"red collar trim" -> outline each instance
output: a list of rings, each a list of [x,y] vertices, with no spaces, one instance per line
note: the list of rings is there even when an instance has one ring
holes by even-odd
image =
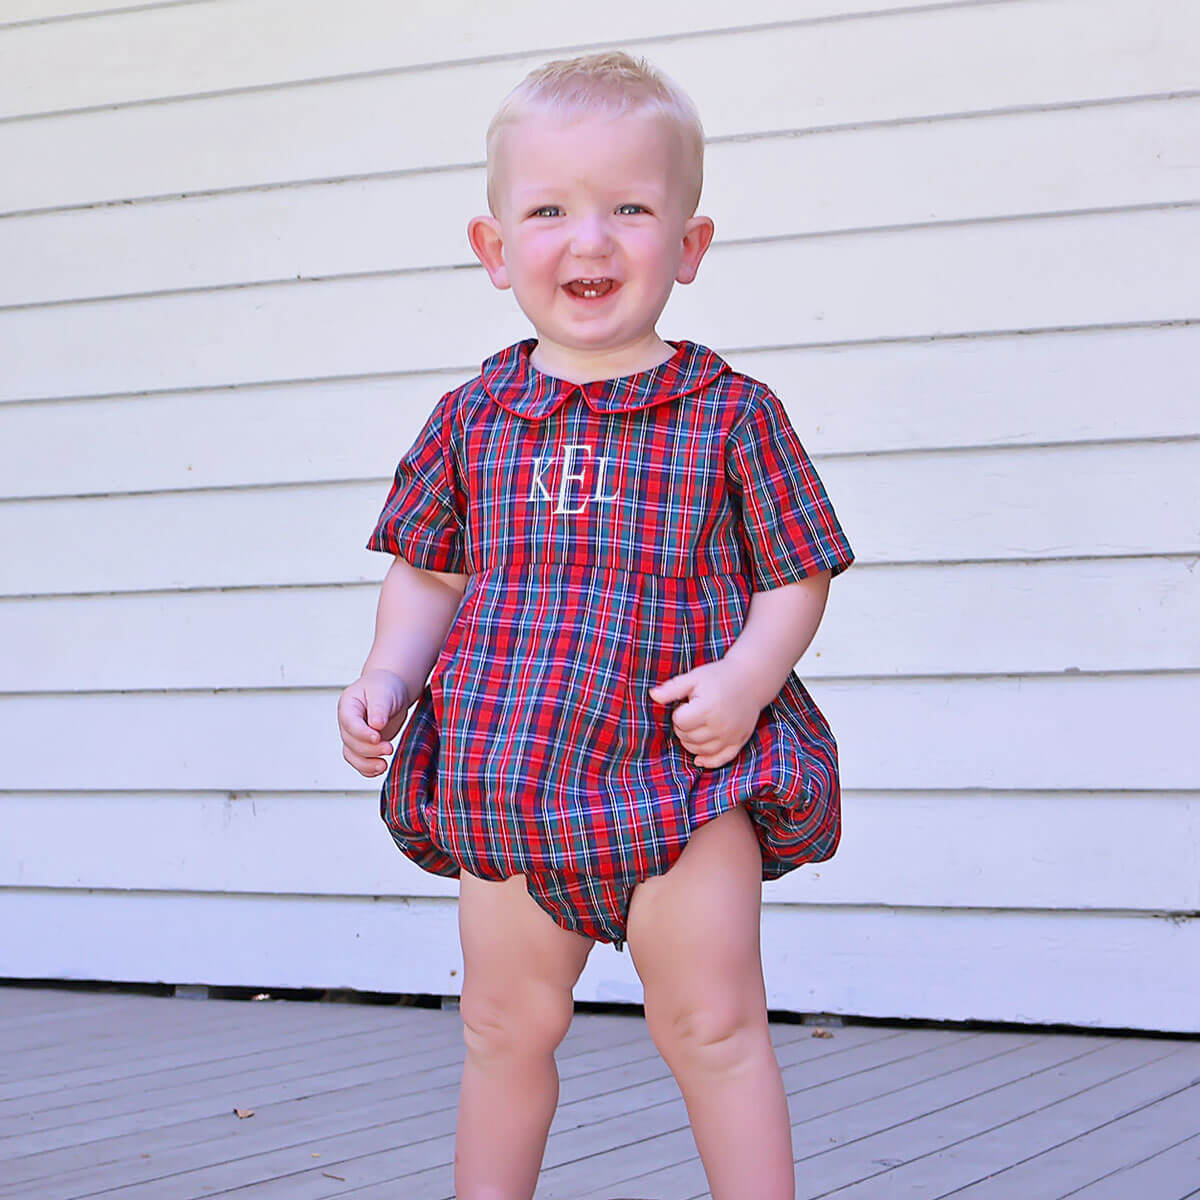
[[[684,340],[667,342],[676,349],[671,358],[655,367],[630,375],[578,384],[547,375],[531,365],[529,356],[538,342],[535,337],[514,344],[486,359],[481,366],[481,382],[488,395],[505,410],[528,419],[539,420],[546,418],[571,396],[578,392],[593,411],[599,413],[630,412],[660,404],[702,389],[729,368],[727,363],[707,347]]]

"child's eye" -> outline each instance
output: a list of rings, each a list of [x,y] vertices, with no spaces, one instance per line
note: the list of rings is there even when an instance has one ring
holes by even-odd
[[[555,216],[561,214],[561,209],[555,205],[546,205],[533,210],[530,215],[535,217],[542,216]]]
[[[619,205],[617,211],[623,215],[634,215],[634,214],[647,211],[643,205],[633,203]]]

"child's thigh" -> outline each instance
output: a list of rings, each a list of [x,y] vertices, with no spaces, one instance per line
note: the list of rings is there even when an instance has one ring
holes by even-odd
[[[464,963],[463,990],[463,1016],[469,1020],[474,1013],[487,1022],[503,1021],[507,1015],[537,1014],[556,1025],[570,1020],[572,992],[594,943],[591,939],[559,926],[529,895],[523,876],[516,875],[501,883],[482,880],[464,871],[460,878],[459,925]]]
[[[627,935],[631,956],[645,987],[648,1018],[652,1005],[673,1010],[676,1016],[705,1006],[740,1010],[744,1018],[748,1009],[765,1011],[760,946],[762,852],[747,811],[740,806],[697,828],[671,870],[637,884],[630,903]]]

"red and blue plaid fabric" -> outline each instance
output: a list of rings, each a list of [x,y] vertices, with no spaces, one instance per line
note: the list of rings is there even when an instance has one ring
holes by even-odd
[[[854,557],[821,482],[777,396],[702,345],[680,340],[668,362],[632,375],[577,385],[545,375],[530,364],[530,338],[489,357],[478,376],[442,397],[401,462],[367,547],[400,556],[421,569],[469,574],[463,599],[427,682],[401,733],[381,795],[381,813],[400,850],[430,872],[498,880],[524,872],[532,896],[565,927],[621,946],[629,897],[636,882],[669,869],[696,827],[740,803],[747,807],[761,842],[765,880],[834,854],[841,830],[837,745],[825,717],[794,673],[759,717],[754,734],[733,761],[715,769],[697,767],[673,731],[670,708],[650,701],[650,686],[722,656],[742,629],[751,595],[826,570],[839,575]]]

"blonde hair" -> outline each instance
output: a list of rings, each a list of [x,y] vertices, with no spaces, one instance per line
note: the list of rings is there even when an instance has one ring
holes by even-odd
[[[704,135],[700,117],[693,101],[681,87],[645,59],[633,57],[619,50],[551,61],[531,71],[505,97],[489,125],[486,136],[487,158],[487,197],[490,210],[496,213],[494,180],[499,137],[503,129],[535,111],[548,111],[560,115],[600,112],[616,115],[638,111],[662,114],[674,123],[682,138],[686,161],[692,167],[687,211],[690,216],[698,205],[703,179]]]

